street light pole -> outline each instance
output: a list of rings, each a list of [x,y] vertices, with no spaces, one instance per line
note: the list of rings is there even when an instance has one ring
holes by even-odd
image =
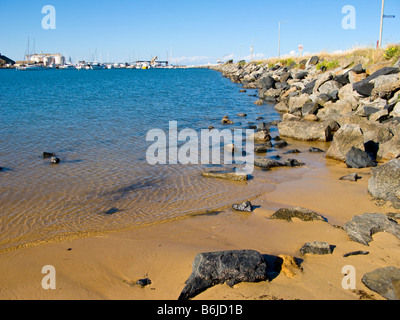
[[[382,42],[383,28],[384,12],[385,0],[382,0],[382,6],[381,19],[380,30],[379,47],[380,49],[382,46]]]

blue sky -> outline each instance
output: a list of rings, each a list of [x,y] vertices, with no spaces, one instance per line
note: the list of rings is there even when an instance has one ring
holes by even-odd
[[[204,0],[200,1],[164,0],[141,1],[135,0],[80,0],[48,0],[44,1],[32,0],[0,0],[0,52],[15,60],[21,60],[25,53],[29,36],[32,50],[34,39],[36,52],[63,53],[74,61],[96,59],[100,61],[121,62],[136,59],[148,59],[156,55],[161,59],[166,59],[168,54],[172,54],[173,62],[189,65],[196,64],[215,63],[217,59],[230,58],[237,60],[250,57],[250,47],[254,42],[254,56],[260,58],[276,57],[278,53],[278,21],[285,21],[281,30],[281,55],[297,54],[298,45],[302,43],[305,52],[316,53],[322,51],[333,52],[360,46],[374,46],[379,38],[379,29],[382,0],[278,0],[255,0],[251,1],[225,0]],[[385,14],[397,15],[395,19],[386,19],[383,38],[384,44],[400,42],[400,0],[386,0]],[[56,30],[46,30],[42,29],[42,8],[46,5],[53,5],[56,10]],[[342,29],[342,8],[346,5],[352,5],[356,10],[356,29]]]

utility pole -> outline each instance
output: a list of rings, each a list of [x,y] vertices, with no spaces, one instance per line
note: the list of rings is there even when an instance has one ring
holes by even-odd
[[[254,44],[254,40],[251,47],[251,62],[253,62],[253,59],[254,55],[253,57]]]
[[[382,46],[382,40],[383,30],[383,26],[384,12],[385,0],[382,0],[382,6],[381,17],[380,30],[379,47],[380,49]]]

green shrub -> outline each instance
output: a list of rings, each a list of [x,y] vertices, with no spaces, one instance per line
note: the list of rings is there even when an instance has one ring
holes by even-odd
[[[400,45],[391,45],[385,50],[384,57],[388,60],[395,58],[395,59],[399,59],[400,57]]]
[[[339,61],[335,60],[329,61],[326,60],[321,62],[316,65],[316,69],[319,70],[325,71],[329,70],[334,69],[340,66]]]

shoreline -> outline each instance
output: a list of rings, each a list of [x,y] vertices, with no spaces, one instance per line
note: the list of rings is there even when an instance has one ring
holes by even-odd
[[[326,162],[319,156],[311,155],[316,164],[312,169],[306,169],[299,179],[281,183],[271,192],[260,196],[253,202],[257,207],[252,214],[237,212],[229,208],[216,215],[200,215],[131,230],[53,243],[1,254],[0,272],[8,275],[0,280],[0,299],[61,299],[173,300],[177,299],[190,273],[193,260],[197,253],[224,250],[235,250],[246,249],[259,250],[262,254],[276,256],[283,254],[290,255],[303,260],[301,265],[304,270],[291,279],[282,274],[270,282],[252,283],[241,283],[232,288],[226,285],[219,285],[209,289],[197,296],[193,300],[273,300],[277,299],[324,300],[354,300],[370,298],[380,300],[380,296],[366,288],[361,282],[362,275],[388,263],[399,261],[400,255],[393,251],[400,243],[393,235],[380,233],[376,235],[369,248],[350,240],[344,231],[331,225],[344,225],[353,215],[368,212],[387,212],[389,207],[378,207],[365,191],[369,174],[368,169],[359,173],[366,178],[356,182],[339,181],[339,177],[352,170],[333,161]],[[295,205],[311,209],[327,217],[329,222],[305,222],[295,219],[291,222],[268,219],[276,209]],[[327,241],[336,247],[331,256],[303,256],[298,252],[303,243],[315,240]],[[341,269],[346,264],[353,264],[357,269],[357,290],[344,290],[341,286]],[[48,291],[41,289],[41,268],[45,265],[53,265],[57,271],[57,289]],[[368,250],[371,255],[342,258],[343,254],[358,250]],[[143,289],[135,285],[136,280],[149,277],[153,283]],[[335,200],[327,201],[327,191],[332,192],[341,199],[340,206]],[[290,145],[304,149],[304,142],[297,145],[295,140]],[[278,168],[271,171],[287,170]],[[304,157],[311,157],[304,153]]]
[[[383,297],[367,288],[360,280],[365,273],[391,265],[400,267],[399,238],[387,233],[377,233],[368,247],[351,240],[342,227],[356,215],[367,213],[387,213],[394,210],[390,202],[374,201],[368,191],[368,182],[371,177],[371,168],[350,169],[342,162],[325,158],[325,154],[314,154],[305,152],[311,146],[323,145],[328,153],[333,143],[328,140],[323,142],[300,141],[281,135],[290,145],[277,153],[296,148],[302,151],[296,158],[306,164],[302,168],[274,168],[267,172],[273,176],[284,176],[285,180],[275,184],[273,191],[261,194],[252,201],[255,208],[251,214],[237,212],[228,207],[217,214],[196,215],[134,229],[41,245],[0,254],[0,272],[8,275],[0,280],[0,299],[67,299],[176,300],[190,275],[193,260],[198,253],[215,251],[252,249],[269,256],[289,255],[301,261],[302,271],[296,270],[294,278],[287,277],[282,272],[269,282],[251,283],[240,283],[231,288],[225,284],[215,286],[196,296],[193,300],[295,300],[352,300],[367,299],[382,300]],[[306,222],[295,219],[291,222],[269,219],[278,208],[302,207],[317,212],[327,219],[329,223],[320,221]],[[305,242],[325,241],[334,247],[333,253],[326,256],[302,255],[299,250]],[[40,285],[43,276],[40,271],[44,265],[54,265],[57,271],[57,289],[53,291],[43,290]],[[356,268],[356,290],[346,290],[342,288],[343,267],[350,264]],[[293,108],[282,122],[299,123],[301,119],[287,119],[299,116],[299,108]],[[363,178],[357,182],[341,181],[340,177],[356,172]],[[344,258],[344,254],[359,250],[367,250],[369,255]],[[136,281],[147,277],[151,279],[152,284],[144,288],[135,285]],[[307,122],[308,128],[317,122]]]

